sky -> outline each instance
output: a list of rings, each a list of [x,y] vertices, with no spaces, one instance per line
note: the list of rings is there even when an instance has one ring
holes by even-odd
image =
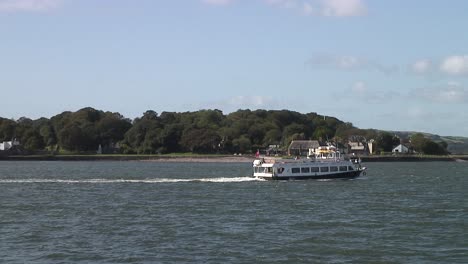
[[[82,0],[0,0],[0,117],[17,119],[24,116],[31,118],[51,117],[64,111],[75,111],[87,106],[106,111],[118,112],[129,118],[140,117],[145,110],[183,112],[204,109],[221,109],[225,114],[241,109],[286,109],[304,113],[315,112],[322,115],[335,117],[361,128],[425,132],[448,136],[468,136],[468,36],[466,32],[468,1],[462,0],[391,0]]]

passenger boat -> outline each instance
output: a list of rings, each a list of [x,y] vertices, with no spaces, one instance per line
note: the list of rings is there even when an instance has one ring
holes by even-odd
[[[291,180],[314,179],[338,179],[336,178],[350,179],[358,177],[363,173],[365,176],[366,167],[362,167],[359,159],[355,158],[347,159],[342,158],[342,155],[333,147],[319,147],[316,153],[312,156],[302,159],[271,159],[263,158],[254,160],[253,165],[253,177],[269,180]]]

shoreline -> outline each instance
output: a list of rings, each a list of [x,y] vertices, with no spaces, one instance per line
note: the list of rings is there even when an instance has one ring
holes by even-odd
[[[428,162],[435,161],[456,162],[463,162],[468,161],[468,156],[413,156],[369,156],[365,157],[361,157],[362,162]]]
[[[251,163],[255,158],[254,156],[212,155],[179,155],[181,156],[175,155],[27,155],[21,156],[0,156],[0,161],[130,161],[153,162],[173,162],[216,163]],[[468,162],[468,155],[464,155],[462,156],[367,156],[361,157],[362,162],[428,162],[435,161],[458,162]]]
[[[21,156],[18,155],[14,156],[0,156],[0,161],[129,161],[152,162],[187,162],[206,163],[210,162],[225,163],[237,163],[235,162],[251,163],[255,157],[251,156],[247,156],[207,155],[180,156],[174,155],[25,155]]]

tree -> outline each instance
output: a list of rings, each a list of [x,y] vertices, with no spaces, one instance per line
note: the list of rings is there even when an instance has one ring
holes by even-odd
[[[430,155],[443,155],[447,154],[446,150],[439,144],[436,143],[430,140],[427,140],[423,146],[422,148],[422,152],[425,154]]]
[[[42,118],[35,120],[23,117],[17,121],[0,118],[0,140],[10,140],[15,137],[19,139],[24,146],[33,151],[45,148],[57,148],[80,152],[85,151],[95,151],[100,144],[104,149],[119,144],[123,153],[160,153],[186,151],[209,153],[221,151],[225,153],[233,152],[250,153],[253,149],[264,148],[270,145],[288,145],[293,139],[331,139],[340,135],[342,140],[351,132],[356,135],[366,133],[333,117],[324,117],[315,113],[302,114],[297,112],[285,110],[239,110],[226,115],[219,110],[202,110],[194,112],[164,112],[159,116],[154,110],[148,110],[140,117],[135,118],[132,122],[118,113],[106,112],[89,107],[85,107],[75,112],[67,111],[54,116],[50,119]]]
[[[305,132],[307,129],[304,125],[296,123],[292,123],[284,127],[283,131],[282,140],[283,146],[288,146],[292,140],[303,139],[305,139],[306,135]]]
[[[439,142],[441,143],[437,143],[427,138],[421,133],[416,133],[411,136],[411,143],[414,149],[418,152],[423,153],[429,155],[443,155],[447,154],[447,143],[444,141]]]
[[[316,128],[311,138],[323,140],[327,140],[333,138],[334,134],[334,132],[329,128],[325,126],[321,126]]]
[[[211,153],[216,151],[219,144],[222,138],[217,134],[215,130],[209,129],[189,129],[182,134],[180,145],[181,143],[182,148],[188,151],[196,153]]]
[[[157,113],[151,110],[147,110],[141,118],[136,118],[133,123],[133,126],[125,133],[123,143],[125,146],[125,152],[128,153],[155,153],[160,146],[158,143],[158,134],[156,130],[161,128],[161,124],[157,115]]]
[[[99,139],[99,143],[104,146],[110,146],[124,139],[125,134],[132,126],[131,122],[118,113],[106,112],[100,120],[96,123],[98,134]]]
[[[399,138],[387,132],[380,132],[377,137],[376,139],[376,143],[377,147],[380,151],[391,152],[393,148],[394,147],[401,143],[400,142]]]
[[[279,145],[281,140],[282,134],[281,130],[279,128],[275,128],[273,129],[269,129],[266,133],[264,139],[264,144],[265,146],[273,144],[275,145]]]
[[[237,138],[232,141],[233,147],[234,152],[239,153],[250,153],[252,150],[252,145],[250,139],[245,135],[240,136],[242,137]]]
[[[23,142],[24,149],[28,150],[29,151],[33,151],[43,149],[45,145],[43,140],[41,136],[38,132],[31,129],[24,135],[25,140]]]
[[[12,120],[1,118],[0,119],[0,142],[11,140],[15,135],[16,126],[16,122]]]
[[[59,144],[62,148],[73,151],[78,151],[85,150],[85,148],[81,146],[85,140],[86,142],[86,140],[83,133],[81,129],[77,124],[73,123],[69,124],[67,124],[64,128],[59,131],[58,138]]]
[[[412,145],[415,151],[423,153],[423,148],[427,141],[427,140],[422,133],[415,133],[417,134],[413,134],[410,138],[411,145]]]
[[[182,125],[178,124],[168,124],[163,128],[158,136],[161,144],[163,148],[161,150],[162,153],[170,152],[177,152],[181,149],[179,143],[183,129]]]
[[[52,126],[48,124],[45,124],[40,127],[39,132],[40,136],[41,136],[45,146],[52,146],[56,144],[57,144],[57,138],[55,134],[54,130]]]

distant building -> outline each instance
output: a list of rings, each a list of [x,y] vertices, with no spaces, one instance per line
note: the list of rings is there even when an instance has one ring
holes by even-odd
[[[320,142],[316,140],[293,140],[288,148],[288,155],[301,156],[307,156],[311,154],[311,153],[315,153],[317,149],[321,146]]]
[[[361,142],[352,141],[348,141],[348,153],[353,153],[357,155],[359,154],[361,155],[365,154],[364,155],[368,153],[367,149],[365,144]]]
[[[267,156],[273,156],[282,155],[283,153],[283,152],[280,145],[269,145],[265,152]]]
[[[401,144],[396,147],[392,149],[392,153],[409,153],[410,151],[408,147],[402,144]]]
[[[5,141],[1,143],[0,144],[0,151],[5,151],[10,149],[16,146],[19,146],[20,144],[20,142],[15,139],[11,140],[13,141]]]

